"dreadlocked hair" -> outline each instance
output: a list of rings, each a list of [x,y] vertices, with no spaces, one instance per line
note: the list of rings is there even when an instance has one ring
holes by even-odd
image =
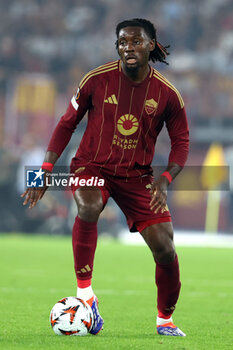
[[[171,45],[165,46],[162,45],[157,41],[156,30],[153,24],[149,21],[145,19],[139,18],[133,18],[135,19],[127,20],[123,21],[119,23],[118,24],[116,28],[116,34],[117,38],[118,39],[120,30],[123,28],[128,27],[142,27],[145,31],[149,37],[150,39],[155,40],[155,46],[154,50],[150,53],[149,60],[152,60],[152,62],[158,61],[164,63],[168,65],[168,62],[166,62],[166,58],[169,53],[167,50],[170,46]],[[117,39],[116,44],[116,49],[118,49],[118,40]]]

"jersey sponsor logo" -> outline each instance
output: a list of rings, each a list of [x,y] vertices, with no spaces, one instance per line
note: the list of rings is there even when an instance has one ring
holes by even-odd
[[[125,114],[118,119],[117,124],[117,128],[120,133],[125,136],[128,136],[133,134],[138,130],[139,124],[137,119],[134,115],[130,114]]]
[[[158,104],[153,98],[149,100],[146,100],[145,105],[145,110],[148,115],[150,115],[155,112],[158,106]]]
[[[138,141],[138,139],[125,138],[122,138],[115,134],[113,140],[112,144],[127,150],[136,149]]]
[[[115,104],[117,105],[118,104],[115,94],[112,95],[103,101],[106,103]]]

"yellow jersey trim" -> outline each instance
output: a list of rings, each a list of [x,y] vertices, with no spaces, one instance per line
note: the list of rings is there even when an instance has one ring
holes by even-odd
[[[170,88],[176,93],[180,103],[182,109],[184,106],[184,102],[178,90],[167,80],[164,76],[154,69],[154,74],[153,76],[162,82]]]
[[[99,73],[99,74],[103,72],[103,73],[112,69],[114,69],[118,68],[118,61],[113,61],[115,62],[108,63],[90,71],[90,72],[86,74],[79,84],[80,88],[81,89],[89,79],[91,77],[94,75],[97,75],[94,73]]]

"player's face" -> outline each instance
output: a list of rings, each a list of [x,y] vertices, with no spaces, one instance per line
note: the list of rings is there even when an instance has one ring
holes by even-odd
[[[124,66],[129,69],[135,69],[148,64],[150,52],[153,51],[155,45],[154,40],[150,39],[143,28],[139,27],[126,27],[119,30],[118,45],[118,52],[120,56]]]

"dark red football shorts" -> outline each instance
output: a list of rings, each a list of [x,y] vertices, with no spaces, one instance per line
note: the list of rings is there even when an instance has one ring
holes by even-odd
[[[129,228],[131,232],[141,231],[145,228],[154,224],[164,222],[172,222],[168,206],[166,211],[155,214],[150,208],[149,204],[151,200],[150,185],[153,181],[153,175],[143,175],[138,177],[128,178],[122,178],[106,174],[103,170],[99,171],[99,168],[91,166],[85,166],[78,168],[75,172],[75,176],[86,180],[91,179],[101,191],[104,207],[111,196],[123,212],[126,218]],[[81,186],[78,184],[76,185],[72,185],[72,190],[73,194]],[[97,179],[104,179],[104,186],[99,186]],[[93,188],[89,190],[93,190]]]

